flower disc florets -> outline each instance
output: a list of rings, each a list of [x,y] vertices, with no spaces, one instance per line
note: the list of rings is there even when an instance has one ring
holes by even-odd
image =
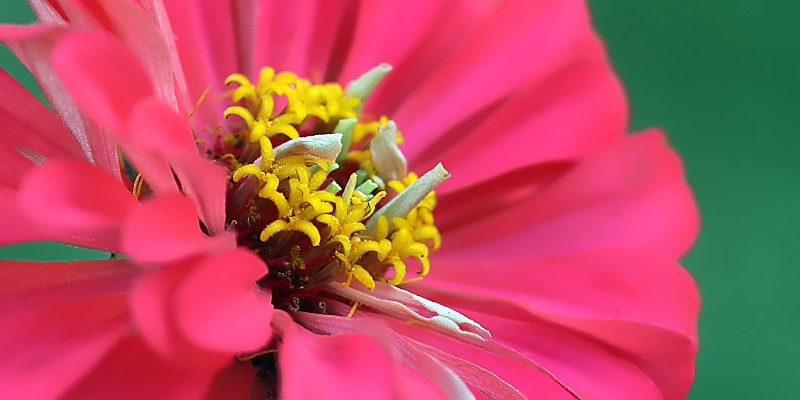
[[[231,75],[225,83],[238,85],[229,93],[236,104],[225,110],[224,117],[237,116],[242,120],[225,131],[218,130],[219,138],[211,155],[229,164],[230,178],[226,212],[229,228],[237,230],[239,244],[256,251],[268,265],[270,274],[259,283],[270,288],[276,307],[316,311],[324,301],[323,286],[336,280],[346,287],[355,280],[372,291],[377,280],[396,285],[419,279],[429,272],[429,252],[439,247],[441,239],[431,214],[437,202],[433,189],[450,175],[440,165],[421,177],[407,171],[406,160],[397,146],[403,139],[394,122],[384,116],[374,119],[359,114],[364,100],[389,68],[383,64],[366,73],[343,90],[337,83],[314,84],[289,72],[276,73],[272,68],[262,68],[257,84],[240,74]],[[408,279],[408,260],[417,261],[417,277]]]

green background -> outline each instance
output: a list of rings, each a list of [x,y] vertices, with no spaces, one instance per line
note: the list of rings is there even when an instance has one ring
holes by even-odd
[[[800,288],[800,249],[797,232],[800,225],[800,47],[800,2],[794,1],[694,0],[599,0],[590,2],[595,24],[606,41],[613,60],[628,89],[633,111],[632,127],[637,129],[652,125],[665,127],[674,146],[681,152],[703,214],[703,230],[694,250],[684,260],[700,284],[704,300],[700,326],[701,342],[697,378],[690,399],[800,399],[799,361],[800,357]],[[83,250],[39,244],[0,247],[0,259],[32,259],[45,260],[86,258]],[[34,18],[22,0],[1,0],[0,13],[1,21],[30,22]],[[32,80],[4,47],[0,52],[0,65],[32,88]],[[89,257],[104,257],[96,252]]]

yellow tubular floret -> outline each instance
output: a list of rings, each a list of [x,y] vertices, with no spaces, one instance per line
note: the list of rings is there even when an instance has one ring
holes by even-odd
[[[265,243],[281,232],[299,232],[309,238],[312,246],[330,246],[312,254],[332,254],[345,288],[354,280],[373,291],[377,280],[396,285],[415,280],[406,278],[408,258],[417,258],[422,266],[417,276],[425,276],[430,270],[428,252],[441,246],[441,236],[434,223],[432,211],[436,205],[436,196],[432,191],[405,215],[394,215],[389,219],[380,212],[375,223],[370,219],[387,196],[391,200],[419,178],[412,172],[399,179],[390,181],[376,171],[371,159],[370,142],[390,120],[385,116],[370,122],[357,121],[364,97],[351,96],[352,91],[334,83],[315,84],[290,72],[277,72],[270,67],[260,69],[257,81],[252,81],[242,74],[232,74],[225,81],[225,85],[234,85],[229,93],[234,104],[224,111],[224,117],[237,116],[242,119],[231,133],[222,134],[224,142],[248,155],[242,158],[236,150],[231,150],[230,175],[232,181],[237,182],[249,175],[257,179],[256,193],[259,199],[252,200],[252,219],[277,217],[260,231],[259,239]],[[344,119],[353,119],[341,152],[334,159],[340,164],[356,162],[359,168],[342,188],[341,174],[332,183],[329,174],[338,167],[333,158],[324,159],[317,156],[276,151],[273,144],[285,141],[281,134],[291,140],[323,129],[328,133]],[[260,153],[260,161],[242,160],[254,154],[256,144]],[[384,276],[388,268],[395,272],[388,280]],[[400,144],[403,138],[398,130],[395,140]],[[269,207],[259,212],[255,207]],[[239,162],[254,162],[243,165]]]

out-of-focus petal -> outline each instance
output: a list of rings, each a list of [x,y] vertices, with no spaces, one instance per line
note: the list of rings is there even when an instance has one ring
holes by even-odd
[[[19,261],[0,261],[0,323],[4,327],[0,334],[0,343],[4,356],[0,362],[0,383],[4,395],[14,398],[54,398],[90,369],[131,328],[124,295],[143,270],[127,261],[117,260],[60,263],[43,263]]]
[[[140,262],[168,262],[195,255],[234,247],[233,237],[226,235],[214,238],[210,238],[201,231],[198,222],[198,216],[192,203],[188,198],[178,194],[159,197],[146,203],[128,215],[125,224],[123,235],[123,247],[125,253]]]
[[[113,243],[118,240],[116,236],[128,212],[137,205],[135,197],[118,181],[103,171],[86,162],[72,161],[53,161],[37,167],[26,176],[19,189],[18,204],[36,222],[51,229],[57,229],[67,233],[94,233],[98,239],[106,239],[102,242]]]
[[[193,370],[186,365],[167,361],[154,352],[141,337],[134,335],[127,337],[115,346],[101,362],[79,382],[64,395],[64,399],[110,398],[128,400],[151,398],[166,399],[200,399],[210,386],[215,371],[201,370]]]
[[[255,282],[267,273],[266,266],[258,257],[244,250],[235,250],[209,257],[196,266],[182,281],[175,296],[175,303],[177,324],[185,336],[200,346],[222,352],[239,353],[257,349],[267,344],[272,334],[271,323],[273,310],[270,294],[258,288]]]
[[[88,160],[94,163],[114,176],[119,176],[120,170],[116,145],[107,134],[105,130],[89,119],[84,114],[85,110],[76,105],[67,88],[61,80],[51,78],[56,75],[56,71],[51,60],[51,53],[55,44],[66,34],[67,30],[62,25],[40,25],[22,26],[4,25],[0,27],[0,40],[10,48],[18,58],[22,61],[35,77],[46,99],[55,112],[69,129],[80,145]]]
[[[118,39],[108,33],[98,32],[80,32],[71,34],[60,41],[53,50],[52,57],[54,69],[78,106],[99,124],[114,132],[120,132],[132,111],[138,102],[154,94],[154,88],[145,68],[135,54]]]
[[[0,124],[3,128],[0,132],[0,141],[12,146],[34,152],[48,158],[61,157],[79,159],[85,158],[80,146],[70,132],[54,113],[48,109],[19,83],[6,72],[0,69],[0,90],[3,94],[0,98]],[[14,160],[7,160],[4,156],[2,164],[11,164]]]
[[[275,311],[275,328],[283,341],[279,350],[278,367],[281,372],[281,397],[289,399],[388,399],[393,399],[392,358],[381,345],[367,335],[349,333],[333,336],[322,336],[314,334],[296,326],[289,315],[281,311]],[[308,378],[313,376],[314,384],[309,384]]]
[[[142,268],[126,260],[103,260],[99,261],[80,261],[56,263],[21,261],[0,261],[0,298],[3,314],[20,311],[24,312],[27,308],[45,306],[49,304],[65,303],[95,297],[104,296],[127,292],[132,287],[134,280],[144,272]]]

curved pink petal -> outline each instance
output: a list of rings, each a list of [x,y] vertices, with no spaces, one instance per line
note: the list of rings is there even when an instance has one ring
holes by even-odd
[[[447,2],[441,1],[410,0],[401,2],[393,1],[361,1],[353,35],[353,41],[348,50],[348,56],[344,62],[341,75],[352,79],[383,62],[395,65],[409,56],[416,45],[426,39],[443,19],[447,18],[445,13]],[[402,34],[398,34],[397,29],[402,29]]]
[[[0,141],[4,142],[11,146],[37,152],[47,158],[65,158],[84,159],[85,157],[80,146],[60,119],[5,71],[0,69],[0,90],[3,94],[0,98],[0,125],[3,129],[0,133]],[[15,162],[4,158],[4,164]]]
[[[211,385],[215,370],[193,370],[190,365],[168,362],[152,351],[142,338],[136,335],[127,337],[115,346],[101,362],[77,384],[72,387],[62,398],[66,399],[111,398],[125,400],[155,398],[168,400],[177,399],[194,399],[201,398]]]
[[[231,354],[213,351],[197,346],[185,337],[176,322],[176,313],[180,311],[175,307],[175,295],[182,282],[195,266],[198,260],[194,259],[179,263],[164,265],[159,269],[145,276],[138,281],[129,298],[132,315],[139,333],[151,349],[157,353],[159,357],[172,362],[185,364],[187,369],[212,373],[230,362],[232,358]]]
[[[608,148],[586,159],[538,193],[526,197],[510,206],[497,211],[488,201],[483,212],[464,215],[461,224],[448,226],[442,233],[445,238],[442,249],[437,254],[438,258],[507,260],[518,259],[536,260],[540,258],[594,250],[635,248],[670,258],[680,257],[695,239],[698,229],[699,219],[693,197],[683,174],[680,159],[667,145],[662,135],[650,132],[624,138]]]
[[[217,251],[234,246],[233,236],[225,235],[215,238],[210,238],[201,231],[198,222],[198,216],[191,201],[182,195],[176,194],[156,198],[148,202],[131,212],[126,220],[123,232],[123,248],[125,253],[140,262],[168,262],[204,253]]]
[[[120,132],[132,110],[138,102],[154,94],[154,88],[146,70],[136,55],[117,38],[107,33],[99,32],[80,32],[70,34],[58,42],[52,53],[52,60],[54,69],[76,103],[83,111],[98,123],[111,131]]]
[[[289,399],[393,399],[393,392],[392,372],[393,368],[392,358],[381,345],[368,336],[352,333],[330,336],[316,335],[296,326],[289,315],[281,311],[275,311],[275,328],[282,340],[278,355],[278,366],[281,381],[280,388],[281,397]],[[313,377],[316,384],[308,384],[308,377]]]
[[[626,100],[622,87],[613,74],[598,39],[591,37],[559,69],[535,84],[529,85],[512,94],[495,109],[488,112],[483,121],[469,121],[467,126],[457,126],[449,132],[443,133],[418,156],[415,168],[424,172],[440,161],[453,175],[438,191],[444,193],[468,186],[484,180],[493,180],[503,173],[526,166],[548,161],[577,159],[596,151],[622,136],[626,130],[628,117]]]
[[[205,394],[203,400],[233,400],[264,399],[266,395],[255,374],[255,369],[249,361],[241,361],[235,360],[222,370],[215,376],[209,389]]]
[[[412,164],[419,162],[422,153],[440,140],[445,144],[447,134],[457,135],[459,130],[477,123],[471,117],[488,116],[493,108],[521,87],[540,84],[565,68],[576,58],[582,58],[587,41],[595,41],[589,25],[585,4],[571,1],[543,1],[532,4],[523,0],[499,2],[461,47],[444,60],[440,60],[423,82],[417,82],[400,107],[391,114],[403,131],[415,133],[406,138],[403,149]],[[614,79],[609,69],[608,78]]]
[[[424,40],[417,41],[411,51],[399,53],[390,49],[382,49],[380,52],[394,54],[393,58],[380,58],[370,52],[365,54],[353,54],[362,60],[361,64],[370,67],[382,62],[388,62],[394,66],[393,71],[386,76],[370,97],[365,109],[367,114],[373,115],[384,114],[392,116],[399,106],[408,100],[409,88],[418,86],[441,63],[469,42],[475,31],[492,12],[498,3],[478,0],[444,0],[428,6],[437,8],[442,14],[435,16],[435,30],[424,36]],[[389,43],[404,41],[403,35],[397,35],[393,29],[381,29],[367,34],[377,36],[383,41]],[[343,74],[338,81],[346,83],[360,75],[363,71],[354,71],[352,75]],[[406,96],[398,96],[397,93],[406,93]],[[414,26],[417,33],[420,27]],[[390,17],[389,22],[394,21]],[[373,59],[368,58],[372,54]]]
[[[251,73],[255,73],[264,66],[271,66],[278,70],[289,70],[310,78],[316,82],[333,79],[329,70],[330,65],[339,70],[344,56],[335,52],[337,46],[348,45],[352,39],[354,23],[361,2],[336,0],[323,2],[309,0],[302,0],[290,2],[278,2],[267,0],[257,0],[257,6],[260,12],[256,17],[252,50],[253,55]],[[287,15],[303,15],[305,18],[286,18]],[[274,40],[278,36],[285,40]]]
[[[25,174],[31,169],[35,167],[33,161],[21,153],[15,148],[4,142],[0,142],[0,157],[3,161],[0,165],[0,187],[6,188],[12,190],[16,190],[21,182]]]
[[[574,400],[574,396],[551,377],[533,367],[538,360],[526,364],[469,343],[452,338],[400,321],[388,321],[393,331],[409,339],[442,351],[450,357],[455,357],[469,364],[491,372],[500,380],[520,392],[527,398],[536,398]],[[481,383],[472,381],[473,388],[489,395],[500,392],[500,387],[483,387],[487,382]]]
[[[118,279],[94,276],[102,262],[72,263],[64,265],[64,272],[43,263],[3,261],[0,265],[3,274],[0,280],[0,323],[4,327],[0,332],[0,351],[4,352],[0,365],[0,387],[4,396],[15,398],[43,399],[56,397],[90,370],[130,328],[124,293],[113,292]],[[79,287],[69,286],[69,279],[75,279]],[[78,291],[78,287],[89,289],[89,293]],[[58,299],[58,293],[66,296]],[[52,287],[54,292],[46,291]]]
[[[176,321],[185,336],[200,346],[222,352],[241,353],[260,348],[268,343],[272,333],[271,324],[273,309],[270,294],[257,287],[256,282],[268,272],[262,260],[253,254],[243,250],[232,251],[211,256],[205,259],[190,272],[182,281],[175,296]]]
[[[34,75],[47,101],[59,117],[70,130],[82,149],[87,159],[115,176],[119,176],[120,167],[117,155],[117,146],[104,130],[85,116],[84,111],[78,107],[62,81],[58,79],[52,79],[56,72],[51,60],[51,53],[56,42],[60,40],[68,31],[61,25],[44,25],[40,24],[29,26],[0,26],[0,41],[6,44]]]
[[[107,18],[113,32],[134,52],[146,70],[158,96],[174,110],[179,111],[183,105],[179,105],[176,93],[175,81],[172,65],[172,55],[166,42],[174,39],[170,37],[164,37],[161,31],[149,14],[144,11],[141,4],[127,0],[98,0],[97,5],[102,9],[97,12],[102,13],[102,17]]]
[[[607,345],[609,356],[623,359],[646,373],[640,380],[655,382],[668,398],[680,398],[686,393],[693,377],[693,360],[696,349],[696,323],[699,306],[697,289],[689,274],[673,261],[661,260],[643,252],[604,251],[571,255],[535,262],[510,264],[508,269],[499,269],[491,262],[438,262],[434,276],[449,277],[445,280],[428,279],[415,285],[414,290],[440,302],[483,314],[478,321],[487,321],[486,315],[494,315],[504,320],[490,329],[496,339],[502,341],[515,330],[506,330],[503,324],[530,326],[528,331],[543,330],[538,325],[554,325],[540,321],[549,320],[559,324],[563,332],[544,330],[542,335],[567,336],[569,332],[577,331]],[[537,356],[537,360],[576,390],[583,371],[575,371],[559,374],[559,370]],[[620,379],[607,379],[608,388],[597,382],[584,385],[599,391],[613,391]],[[515,348],[522,352],[536,348],[532,343],[520,342],[520,337],[515,337]],[[510,272],[516,279],[507,279]]]
[[[86,162],[64,160],[51,162],[37,167],[28,174],[20,186],[18,200],[20,207],[27,212],[30,218],[47,227],[75,232],[114,232],[120,228],[128,212],[138,204],[135,197],[118,181],[106,172]]]
[[[225,203],[228,181],[227,171],[223,167],[191,153],[191,155],[174,155],[170,161],[187,197],[192,200],[202,221],[210,234],[215,236],[225,234],[226,224]]]
[[[24,312],[31,308],[83,300],[94,297],[106,296],[126,292],[131,289],[136,279],[144,272],[141,267],[126,260],[103,260],[97,261],[52,262],[8,261],[0,261],[0,298],[4,315],[13,312]]]
[[[206,90],[210,88],[208,95],[199,105],[192,117],[195,133],[199,138],[212,141],[211,130],[222,122],[222,114],[228,103],[217,99],[225,91],[224,80],[230,74],[237,72],[250,72],[241,70],[242,66],[237,65],[236,36],[232,24],[233,4],[239,2],[225,1],[203,1],[171,0],[163,2],[164,9],[169,19],[169,24],[176,38],[176,47],[186,80],[187,90],[185,101],[189,108],[194,108],[196,102],[200,100]]]

